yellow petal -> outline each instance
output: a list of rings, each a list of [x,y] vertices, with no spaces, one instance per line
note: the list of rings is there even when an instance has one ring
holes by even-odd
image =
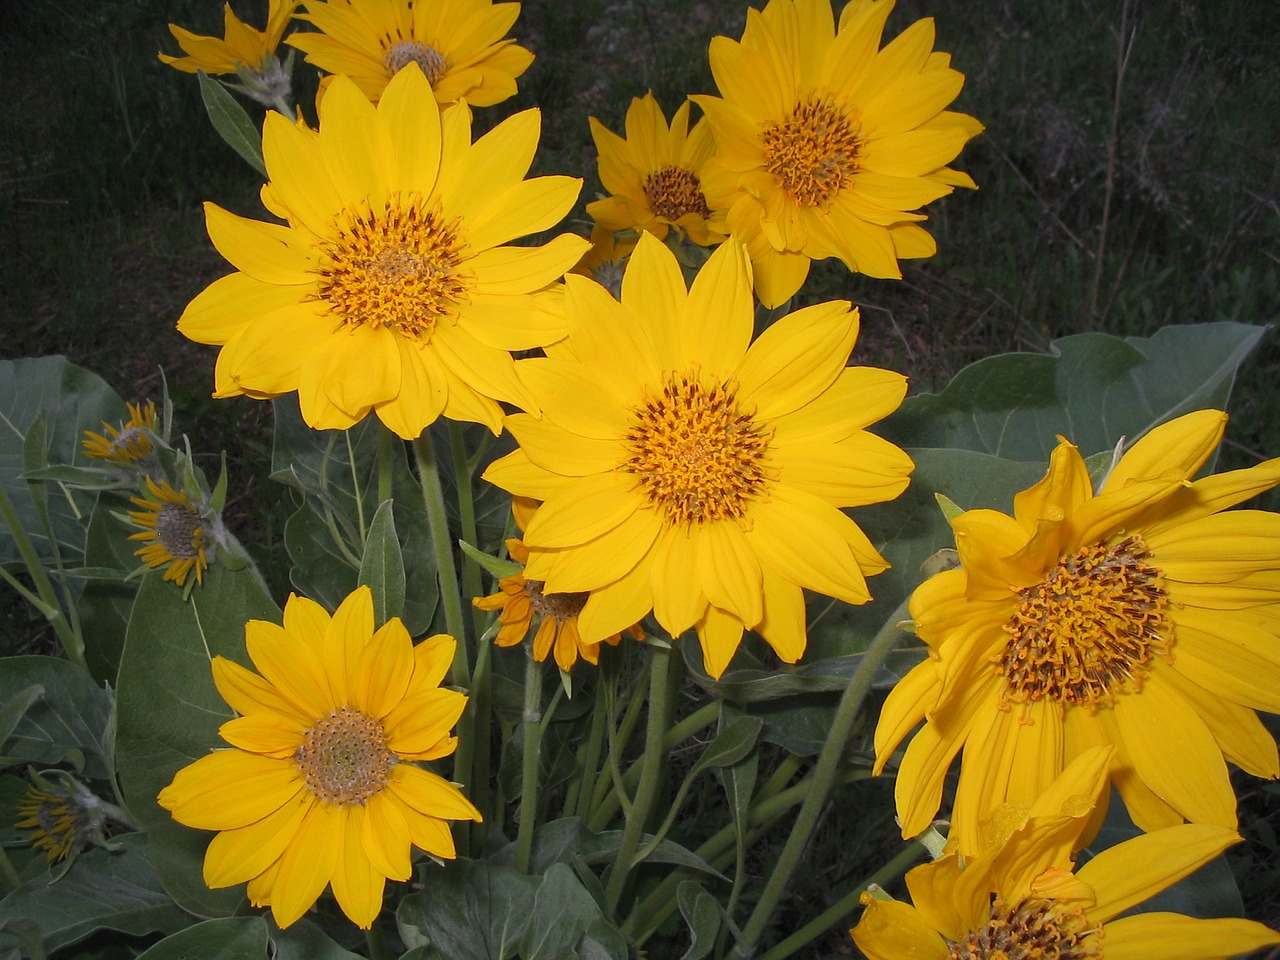
[[[315,288],[313,283],[296,287],[263,282],[243,273],[233,273],[214,281],[189,303],[178,320],[178,331],[198,343],[222,345],[228,343],[262,315],[269,315],[281,308],[295,305]]]
[[[220,888],[247,881],[261,874],[280,858],[287,847],[293,843],[307,807],[313,802],[305,791],[299,791],[292,799],[262,819],[242,828],[221,831],[211,840],[206,852],[203,868],[203,878],[210,888]]]
[[[347,815],[346,808],[325,803],[312,803],[308,808],[293,842],[286,848],[279,862],[279,871],[271,890],[271,908],[276,923],[283,929],[299,919],[315,902],[328,884],[336,866],[340,848],[344,845]]]
[[[734,520],[722,520],[703,524],[694,537],[696,552],[695,571],[703,592],[710,603],[738,620],[738,635],[744,625],[753,629],[763,617],[761,566],[741,529]],[[718,633],[727,635],[728,630],[721,628]],[[738,645],[735,638],[733,648]]]
[[[616,528],[642,506],[642,500],[635,490],[635,478],[620,472],[610,472],[571,479],[538,510],[525,534],[524,543],[532,549],[576,546],[607,534]]]
[[[178,822],[198,829],[227,830],[243,827],[261,820],[288,803],[304,788],[299,770],[291,760],[279,760],[232,749],[216,751],[201,758],[178,772],[171,783],[160,792],[157,803],[170,811]]]
[[[360,928],[369,929],[381,911],[385,882],[384,875],[373,866],[364,850],[363,827],[366,818],[365,809],[359,805],[354,805],[348,809],[345,828],[331,880],[334,896],[345,915]]]
[[[402,762],[392,769],[387,789],[409,808],[421,814],[439,819],[481,821],[481,814],[456,786],[435,774]]]
[[[314,255],[308,244],[294,231],[286,226],[257,221],[235,215],[212,203],[205,203],[206,228],[217,251],[240,271],[264,283],[291,286],[295,285],[310,286],[316,283]]]
[[[851,932],[854,942],[869,960],[944,960],[950,956],[950,952],[942,936],[926,924],[919,913],[909,904],[892,900],[872,900],[866,907],[858,924]]]
[[[392,880],[407,880],[412,872],[410,857],[411,838],[406,819],[399,806],[383,792],[370,797],[365,806],[361,835],[364,854],[375,870]]]
[[[1107,477],[1102,488],[1103,492],[1123,488],[1131,482],[1159,478],[1171,471],[1184,479],[1191,477],[1215,451],[1221,442],[1228,419],[1224,412],[1216,410],[1200,410],[1174,419],[1149,430],[1126,451]]]
[[[844,368],[858,334],[859,316],[846,302],[830,302],[801,309],[778,320],[755,340],[737,371],[739,404],[756,407],[755,418],[758,422],[791,413],[817,397],[831,386]]]
[[[731,237],[714,251],[696,275],[690,288],[683,319],[679,321],[678,330],[682,337],[681,353],[687,357],[698,357],[699,364],[712,380],[723,382],[730,376],[742,360],[750,342],[754,318],[751,267],[745,248]]]
[[[1152,912],[1123,918],[1108,924],[1105,929],[1106,960],[1150,960],[1154,958],[1175,956],[1182,960],[1222,960],[1251,953],[1263,947],[1280,944],[1280,934],[1256,922],[1243,919],[1197,919],[1176,914]]]
[[[730,662],[740,643],[743,631],[743,625],[740,619],[731,613],[709,605],[702,620],[698,625],[698,637],[702,648],[705,671],[714,679],[719,679]]]

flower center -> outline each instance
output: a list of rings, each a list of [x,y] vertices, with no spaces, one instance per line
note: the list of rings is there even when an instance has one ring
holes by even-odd
[[[543,592],[544,582],[535,580],[525,580],[524,591],[529,600],[534,612],[541,617],[551,617],[562,623],[577,617],[581,612],[590,596],[588,592],[557,593],[547,594]]]
[[[767,479],[765,467],[769,435],[751,416],[740,412],[734,399],[720,384],[709,389],[688,375],[671,376],[659,396],[650,397],[635,412],[636,421],[623,440],[629,456],[620,469],[635,475],[652,505],[665,511],[670,524],[697,523],[744,516],[750,501],[761,494]]]
[[[358,711],[339,707],[304,733],[303,742],[295,754],[295,761],[303,774],[307,789],[320,801],[340,805],[362,803],[383,790],[388,781],[390,772],[400,759],[388,749],[382,724]]]
[[[381,325],[428,343],[440,319],[455,317],[458,303],[466,298],[468,281],[457,269],[462,259],[458,222],[444,223],[438,210],[424,210],[420,198],[406,205],[392,197],[381,214],[346,212],[345,221],[337,226],[337,239],[325,242],[327,258],[318,287],[319,297],[329,303],[331,310],[349,324]]]
[[[774,176],[779,186],[797,203],[803,206],[817,206],[827,203],[841,190],[851,186],[853,175],[858,172],[863,139],[856,115],[851,116],[825,98],[813,97],[795,107],[783,122],[769,121],[761,135],[766,170]]]
[[[156,539],[173,558],[186,559],[197,557],[203,545],[203,529],[199,515],[187,505],[177,502],[167,502],[157,511],[155,525]]]
[[[1140,683],[1153,652],[1168,657],[1172,625],[1164,609],[1169,598],[1160,583],[1161,572],[1146,562],[1152,557],[1136,534],[1117,544],[1096,543],[1060,557],[1056,566],[1038,583],[1019,592],[1013,616],[1003,629],[1011,636],[996,670],[1005,677],[1010,700],[1035,701],[1046,697],[1067,705],[1109,702],[1128,682]]]
[[[649,175],[645,181],[644,190],[654,214],[673,223],[686,214],[695,213],[703,217],[709,216],[711,212],[703,195],[699,178],[691,172],[675,166],[669,166]]]
[[[1096,960],[1102,956],[1098,927],[1089,927],[1081,910],[1068,908],[1055,901],[1028,898],[1011,908],[997,898],[990,908],[990,918],[983,928],[969,933],[964,940],[950,943],[950,960]]]
[[[399,41],[391,46],[384,55],[383,62],[389,76],[393,76],[409,63],[413,62],[418,64],[429,83],[434,86],[448,70],[447,61],[443,53],[428,44],[417,41]]]

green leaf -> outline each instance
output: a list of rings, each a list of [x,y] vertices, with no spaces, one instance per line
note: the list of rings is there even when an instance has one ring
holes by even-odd
[[[361,960],[360,955],[347,950],[336,943],[316,925],[306,920],[299,920],[284,930],[277,928],[267,915],[263,916],[268,923],[270,938],[275,949],[274,960]]]
[[[605,918],[599,906],[583,886],[571,868],[559,862],[547,870],[536,893],[530,922],[520,945],[520,957],[524,960],[557,960],[575,954],[582,937],[589,936],[615,960],[625,960],[628,954],[626,940]]]
[[[115,683],[129,619],[138,588],[138,581],[126,581],[118,578],[87,581],[76,604],[85,644],[86,661],[94,677],[101,682]],[[86,564],[132,572],[138,568],[139,560],[133,553],[137,543],[128,539],[133,530],[112,514],[114,496],[104,495],[94,509],[87,529],[84,559]]]
[[[745,851],[748,810],[757,779],[759,763],[759,751],[752,751],[736,762],[725,767],[722,773],[722,781],[735,831],[735,841],[740,853]],[[737,711],[727,704],[720,720],[722,724]]]
[[[98,847],[81,854],[63,877],[53,884],[49,873],[27,880],[0,902],[0,928],[17,919],[30,919],[39,929],[45,950],[51,952],[81,939],[98,930],[108,929],[134,935],[178,930],[190,924],[190,917],[172,903],[142,852],[143,836],[136,834],[120,837],[120,849],[112,853]],[[0,931],[0,951],[13,945],[9,935]]]
[[[438,867],[428,865],[422,875],[422,890],[403,899],[395,915],[402,939],[411,948],[429,943],[445,960],[507,960],[515,954],[529,924],[538,886],[537,878],[523,876],[512,868],[492,865],[481,861],[455,860]]]
[[[8,739],[29,708],[44,695],[44,687],[38,684],[31,684],[7,698],[0,697],[0,730],[0,756],[3,756],[3,749]]]
[[[747,716],[739,716],[732,719],[727,725],[723,725],[713,740],[701,754],[691,770],[690,777],[706,769],[728,766],[744,758],[754,747],[760,734],[762,722],[759,718]]]
[[[502,579],[522,572],[524,568],[522,564],[509,560],[503,560],[485,553],[468,543],[460,540],[459,545],[465,555],[473,560],[478,564],[496,580]]]
[[[720,929],[722,916],[718,902],[695,881],[682,881],[677,888],[677,900],[680,911],[691,932],[691,945],[680,960],[700,960],[713,950]]]
[[[911,397],[884,425],[886,437],[903,446],[966,449],[1014,460],[1045,462],[1060,433],[1076,444],[1085,455],[1112,449],[1123,436],[1132,442],[1157,424],[1200,408],[1225,408],[1239,365],[1254,351],[1269,328],[1226,322],[1165,327],[1150,337],[1121,338],[1101,333],[1080,334],[1053,341],[1051,355],[1016,353],[987,357],[962,370],[940,394]]]
[[[149,572],[143,580],[129,625],[119,671],[117,756],[121,786],[133,818],[150,833],[147,853],[166,889],[180,905],[200,917],[229,915],[242,900],[242,888],[209,890],[202,879],[201,864],[210,833],[180,826],[154,800],[178,770],[223,744],[216,729],[233,715],[213,685],[210,664],[216,654],[247,665],[244,641],[245,623],[252,618],[281,622],[281,614],[249,569],[233,571],[217,564],[209,569],[203,584],[184,603],[179,589],[162,581],[159,571]]]
[[[21,478],[32,469],[54,464],[73,465],[86,463],[80,447],[85,429],[101,430],[101,422],[122,422],[129,414],[119,396],[100,378],[58,356],[0,362],[0,482],[12,500],[24,529],[28,532],[41,559],[50,566],[55,556],[39,518],[28,481]],[[85,519],[94,500],[90,493],[58,487],[48,499],[50,522],[64,563],[78,563],[83,552]],[[0,521],[0,564],[21,561],[16,546],[6,526]],[[28,463],[28,436],[43,451],[38,464]]]
[[[223,86],[202,71],[198,71],[201,97],[214,128],[226,143],[231,147],[263,177],[267,176],[261,148],[262,136],[243,108]]]
[[[373,597],[376,624],[380,626],[392,618],[402,617],[405,600],[405,570],[399,542],[397,538],[393,510],[393,501],[388,500],[379,505],[369,529],[358,578],[359,583],[370,587]]]
[[[111,692],[98,686],[86,671],[64,659],[45,656],[23,656],[0,659],[0,703],[8,704],[21,697],[34,685],[42,688],[42,696],[25,710],[1,749],[5,758],[0,765],[29,764],[46,767],[70,765],[91,779],[106,780],[110,776],[108,733],[110,729],[113,705]]]
[[[250,958],[265,958],[267,954],[267,928],[261,917],[231,917],[203,921],[165,938],[142,953],[136,960],[246,960]]]
[[[90,490],[100,490],[120,487],[122,483],[119,475],[110,471],[98,468],[60,465],[53,465],[26,471],[21,478],[30,481],[34,480],[58,482]]]

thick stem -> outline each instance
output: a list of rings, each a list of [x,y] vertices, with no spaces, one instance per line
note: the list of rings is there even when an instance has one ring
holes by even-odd
[[[804,800],[776,865],[770,873],[758,902],[743,930],[743,937],[730,956],[745,959],[754,956],[755,945],[765,928],[805,850],[837,776],[841,759],[863,703],[878,669],[903,636],[896,623],[906,614],[907,600],[904,600],[872,640],[843,694],[813,773],[811,786]]]
[[[446,629],[457,641],[454,660],[452,682],[457,686],[469,689],[471,682],[470,668],[466,639],[466,628],[452,546],[453,540],[449,530],[438,466],[429,433],[424,433],[412,442],[421,482],[439,583],[441,601],[444,606]]]
[[[669,675],[673,660],[671,647],[654,645],[652,651],[645,750],[641,765],[640,780],[636,795],[629,809],[615,862],[609,874],[605,894],[606,914],[616,918],[621,900],[631,875],[634,857],[639,846],[645,824],[653,808],[665,758],[664,741],[670,716]]]
[[[520,807],[517,840],[516,869],[521,873],[527,873],[532,847],[535,822],[537,818],[538,784],[542,730],[541,715],[541,664],[526,646],[526,663],[522,722],[523,746]]]

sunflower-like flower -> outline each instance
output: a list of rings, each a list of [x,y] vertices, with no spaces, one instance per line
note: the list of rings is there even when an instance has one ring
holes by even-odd
[[[160,60],[180,71],[193,74],[199,71],[214,75],[238,74],[243,69],[256,77],[266,77],[276,66],[275,53],[284,32],[298,5],[298,0],[270,0],[266,30],[260,31],[240,21],[227,3],[224,8],[224,38],[196,35],[174,24],[169,24],[169,30],[187,56],[175,57],[159,53]]]
[[[560,594],[546,593],[542,582],[526,578],[521,571],[499,579],[497,594],[473,598],[474,605],[483,610],[499,611],[500,628],[495,638],[496,645],[507,647],[519,644],[528,636],[536,618],[540,623],[533,639],[532,656],[541,663],[551,654],[560,669],[567,673],[580,658],[595,666],[599,659],[599,643],[583,643],[577,625],[577,619],[590,594],[583,592]],[[526,498],[513,499],[513,513],[521,530],[525,529],[535,512],[536,504]],[[528,550],[520,539],[506,540],[509,555],[516,563],[525,564],[528,560]],[[632,624],[626,631],[634,640],[642,640],[645,634],[638,624]],[[621,633],[615,633],[601,641],[616,646],[621,640]]]
[[[19,830],[30,830],[29,841],[33,846],[44,851],[49,863],[64,859],[88,844],[104,841],[103,832],[108,817],[107,806],[85,787],[68,776],[64,776],[64,782],[57,784],[45,782],[44,786],[29,784],[17,808],[19,818],[15,825]]]
[[[310,21],[320,32],[298,32],[285,42],[305,52],[307,62],[331,74],[348,76],[370,100],[376,102],[396,73],[411,62],[419,65],[441,105],[464,99],[473,106],[492,106],[517,94],[517,80],[534,60],[533,54],[509,38],[503,39],[519,15],[520,3],[493,3],[489,0],[380,0],[376,3],[353,0],[305,0],[306,13],[297,18]]]
[[[146,541],[135,553],[148,567],[155,568],[167,565],[163,579],[185,587],[188,576],[193,572],[197,583],[201,583],[214,549],[213,542],[208,534],[206,521],[200,510],[185,491],[176,490],[166,481],[157,482],[149,476],[144,479],[153,498],[130,498],[143,511],[129,511],[130,520],[145,530],[130,535],[130,540]]]
[[[1071,760],[1098,743],[1115,745],[1109,773],[1135,823],[1147,831],[1188,820],[1235,828],[1235,802],[1225,760],[1261,778],[1280,776],[1277,747],[1254,711],[1280,712],[1280,515],[1256,510],[1222,511],[1280,483],[1280,460],[1191,481],[1221,441],[1227,417],[1218,410],[1192,412],[1153,429],[1123,454],[1095,494],[1085,462],[1072,444],[1060,439],[1044,479],[1014,497],[1013,516],[986,509],[965,511],[951,521],[961,566],[926,580],[910,598],[915,630],[929,645],[930,657],[909,672],[888,696],[876,732],[877,772],[922,719],[897,769],[896,800],[904,837],[921,833],[939,807],[944,777],[957,753],[963,749],[951,834],[962,854],[977,850],[982,829],[1008,806],[1027,806]]]
[[[1280,933],[1246,919],[1198,919],[1166,911],[1120,915],[1201,867],[1241,838],[1223,826],[1183,823],[1123,842],[1101,852],[1075,871],[1073,859],[1108,781],[1109,749],[1095,746],[1069,765],[1041,797],[976,857],[947,856],[909,871],[905,877],[912,904],[864,894],[865,912],[851,934],[868,960],[995,960],[1048,960],[1161,960],[1172,955],[1184,960],[1220,960],[1280,943]]]
[[[565,303],[571,332],[542,358],[521,361],[521,373],[544,410],[543,419],[517,414],[506,421],[520,448],[489,467],[485,478],[515,494],[544,501],[523,536],[530,555],[525,574],[553,593],[591,592],[578,618],[580,635],[588,644],[623,630],[650,612],[673,637],[696,625],[708,674],[721,676],[747,627],[761,633],[785,662],[796,662],[806,646],[803,586],[855,604],[870,600],[864,576],[888,567],[858,526],[838,508],[890,500],[906,487],[912,463],[903,451],[863,429],[896,409],[905,393],[905,378],[885,370],[844,366],[858,334],[858,313],[845,302],[822,303],[781,318],[753,343],[752,273],[743,246],[732,240],[716,248],[687,290],[675,255],[651,234],[642,235],[625,271],[619,303],[600,284],[572,275],[566,278]]]
[[[83,451],[86,457],[124,465],[138,464],[149,459],[154,451],[153,440],[156,418],[156,408],[154,402],[143,404],[126,404],[130,415],[127,422],[117,427],[103,421],[104,434],[84,430]]]
[[[239,715],[221,726],[219,733],[234,749],[215,751],[179,771],[157,800],[180,824],[219,832],[210,842],[204,861],[204,880],[213,889],[246,882],[249,900],[256,906],[269,905],[281,928],[295,922],[330,885],[341,909],[355,924],[367,929],[380,912],[386,879],[405,880],[411,876],[411,845],[443,859],[456,856],[448,820],[480,820],[480,814],[453,783],[414,764],[453,754],[457,740],[450,732],[466,703],[465,695],[439,687],[452,661],[454,639],[440,634],[415,645],[400,620],[395,617],[375,631],[372,592],[362,586],[344,600],[332,617],[315,602],[292,595],[285,608],[283,627],[263,620],[246,624],[246,651],[261,675],[219,656],[211,664],[218,692]]]
[[[719,36],[710,45],[711,66],[721,97],[694,96],[710,121],[717,153],[702,175],[704,191],[713,211],[727,210],[727,229],[747,244],[756,270],[756,289],[764,304],[777,307],[801,287],[812,259],[838,258],[851,270],[879,278],[901,278],[898,259],[930,257],[937,250],[932,236],[915,223],[926,218],[914,210],[974,181],[946,166],[983,127],[971,117],[943,109],[960,93],[964,76],[951,68],[948,54],[933,52],[933,20],[919,20],[881,50],[878,45],[894,0],[853,0],[843,9],[837,30],[829,0],[771,0],[762,11],[750,10],[741,43]]]
[[[589,124],[599,156],[598,166],[601,183],[612,195],[588,204],[585,210],[599,226],[613,231],[630,230],[649,232],[663,240],[671,227],[701,246],[709,246],[724,240],[723,230],[716,231],[708,222],[711,212],[701,186],[701,173],[715,147],[705,118],[689,130],[690,101],[681,104],[669,125],[651,92],[642,98],[634,98],[625,118],[626,138],[619,137],[592,117]]]
[[[508,351],[536,348],[563,336],[563,319],[546,308],[548,286],[579,260],[588,243],[566,233],[539,247],[504,245],[516,237],[552,228],[574,204],[582,181],[561,176],[525,179],[539,137],[538,111],[525,111],[502,122],[473,145],[466,104],[440,111],[421,70],[412,65],[398,74],[375,109],[351,81],[338,76],[326,96],[318,133],[270,112],[264,123],[263,153],[270,180],[263,191],[264,203],[288,225],[254,222],[207,203],[207,227],[215,246],[239,271],[216,281],[190,303],[178,323],[179,331],[199,342],[222,345],[216,368],[216,396],[272,397],[297,390],[304,420],[315,429],[348,428],[373,409],[384,423],[403,438],[413,439],[440,416],[483,423],[497,433],[502,425],[499,398],[533,410]]]

